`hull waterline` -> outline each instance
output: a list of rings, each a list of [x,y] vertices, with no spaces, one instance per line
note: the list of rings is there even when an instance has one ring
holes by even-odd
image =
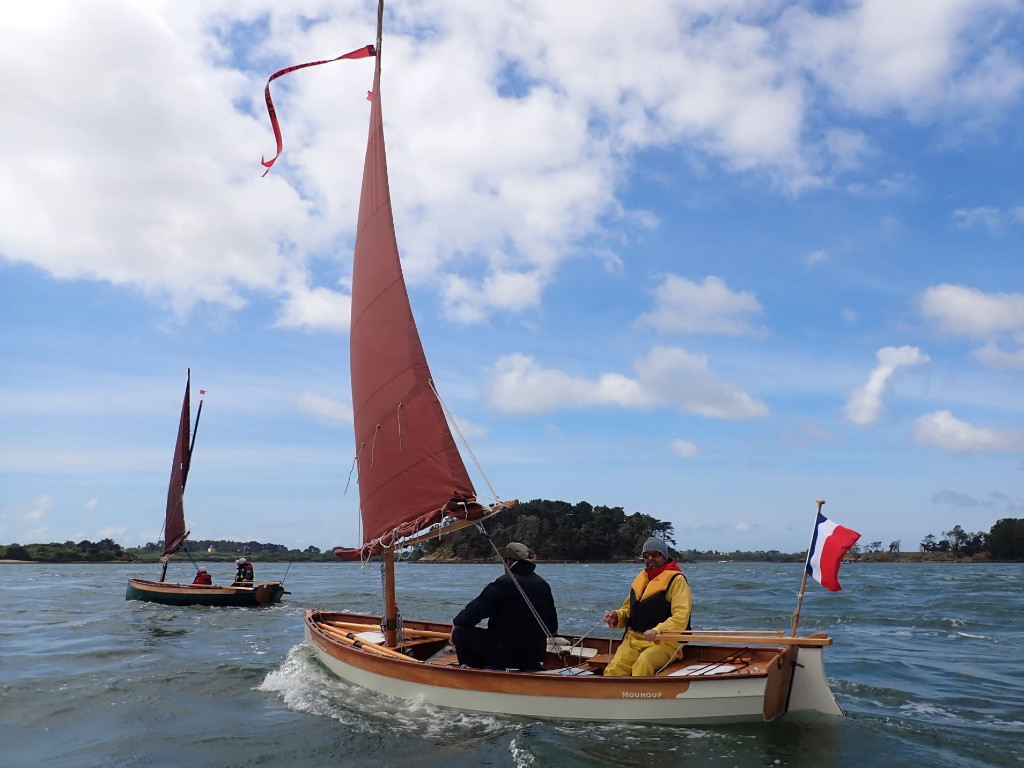
[[[192,605],[230,607],[257,607],[278,603],[286,592],[281,582],[261,582],[251,586],[230,586],[181,584],[169,582],[156,582],[139,579],[130,579],[126,592],[126,600],[136,600],[183,606]]]

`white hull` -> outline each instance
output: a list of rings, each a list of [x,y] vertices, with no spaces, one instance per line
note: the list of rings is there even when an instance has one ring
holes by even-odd
[[[604,677],[598,674],[576,676],[470,669],[453,666],[434,666],[431,662],[385,656],[335,639],[316,628],[307,611],[306,637],[321,662],[339,678],[381,694],[462,710],[546,719],[677,724],[703,724],[765,721],[789,712],[806,710],[835,715],[842,714],[825,680],[821,648],[792,648],[786,661],[794,661],[791,687],[788,675],[771,671],[766,663],[785,649],[757,649],[759,663],[747,672],[714,676]]]

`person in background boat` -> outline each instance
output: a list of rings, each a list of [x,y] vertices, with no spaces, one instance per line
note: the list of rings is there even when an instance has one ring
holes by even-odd
[[[243,557],[236,560],[237,569],[234,581],[234,585],[251,585],[254,579],[254,573],[253,566],[247,558]]]
[[[629,595],[618,610],[605,612],[602,619],[611,627],[625,627],[625,634],[613,658],[604,671],[605,675],[649,676],[654,674],[668,663],[678,651],[678,643],[657,643],[658,632],[676,632],[690,629],[692,595],[686,579],[675,562],[670,557],[666,543],[659,538],[651,537],[644,542],[642,553],[645,568],[633,581]]]
[[[506,573],[491,583],[455,617],[452,638],[460,664],[469,667],[529,670],[541,668],[549,634],[557,633],[557,613],[550,587],[546,581],[535,573],[535,553],[522,543],[512,542],[497,551],[504,560]],[[485,618],[489,620],[486,629],[475,626]],[[534,610],[524,600],[525,593]],[[516,584],[522,588],[522,594]]]
[[[204,569],[199,569],[193,582],[195,584],[212,585],[212,576]]]

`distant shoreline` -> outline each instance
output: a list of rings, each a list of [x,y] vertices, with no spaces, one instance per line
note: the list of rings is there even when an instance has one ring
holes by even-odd
[[[865,559],[844,561],[843,565],[852,565],[868,563],[904,564],[936,563],[953,564],[991,564],[1024,562],[1020,560],[1009,560],[919,557],[918,558],[884,559]],[[78,560],[20,560],[0,559],[0,565],[29,564],[68,565],[101,564],[133,565],[142,567],[156,564],[160,561],[140,561],[128,562],[121,560],[102,561]],[[475,565],[498,565],[497,561],[487,560],[399,560],[397,564],[406,565],[410,564]],[[682,565],[694,565],[704,563],[724,564],[729,563],[747,564],[752,563],[799,564],[799,561],[743,559],[727,560],[678,561]],[[542,560],[536,560],[536,564],[617,565],[641,565],[637,562],[624,560],[610,561]],[[255,564],[267,565],[288,562],[281,560],[262,560],[250,557]],[[219,564],[235,563],[225,560],[204,560],[196,559],[196,563]],[[342,561],[301,560],[292,562],[330,563]]]

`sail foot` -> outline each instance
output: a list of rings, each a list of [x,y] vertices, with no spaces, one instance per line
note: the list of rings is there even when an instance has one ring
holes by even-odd
[[[491,509],[479,503],[473,498],[455,494],[445,506],[425,514],[416,519],[397,526],[387,533],[368,542],[359,548],[338,548],[334,550],[335,556],[344,561],[360,561],[372,556],[380,554],[397,546],[401,540],[406,539],[447,518],[452,518],[462,521],[470,522],[484,518],[491,513]],[[502,503],[502,508],[509,505]]]

